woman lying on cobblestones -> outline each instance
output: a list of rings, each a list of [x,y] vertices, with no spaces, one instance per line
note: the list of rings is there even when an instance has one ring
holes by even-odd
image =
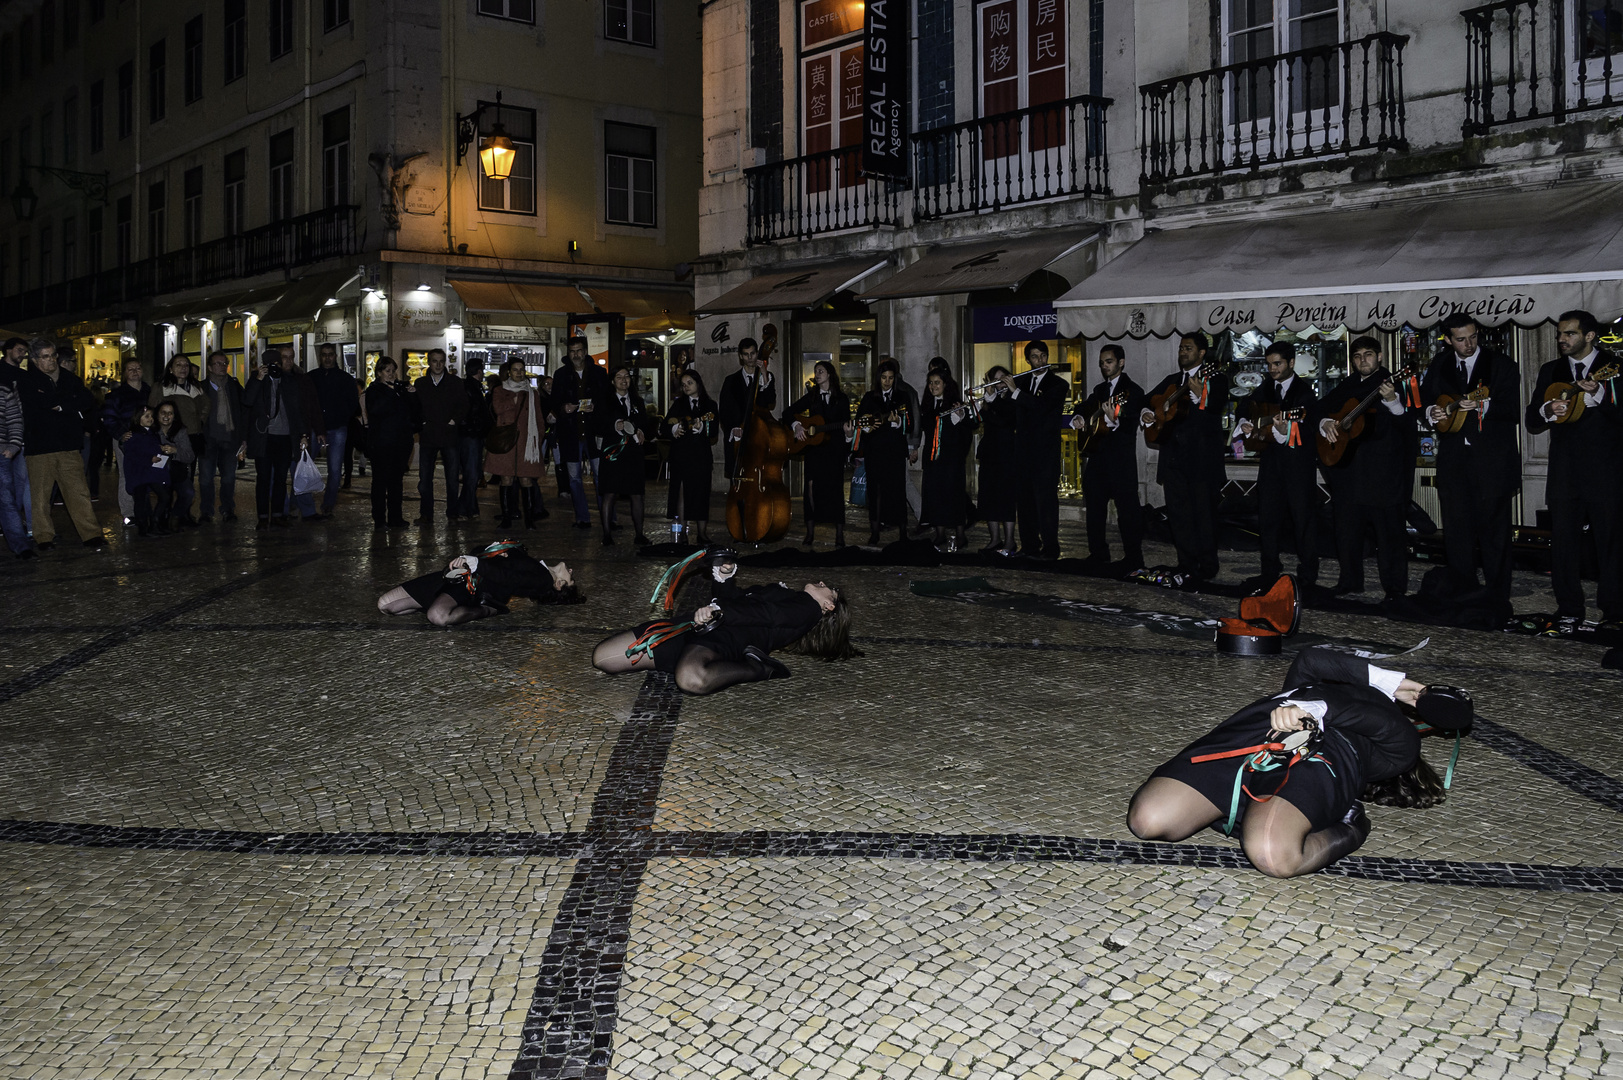
[[[572,571],[561,561],[552,567],[534,558],[516,541],[504,539],[490,543],[482,551],[453,558],[444,571],[437,571],[408,581],[378,598],[378,610],[386,614],[403,615],[424,610],[431,625],[448,627],[509,612],[507,605],[514,596],[526,597],[539,604],[577,604],[585,601],[572,581]]]
[[[790,669],[769,654],[782,649],[833,661],[860,655],[849,643],[850,613],[841,592],[822,582],[807,583],[800,590],[777,584],[737,588],[728,579],[706,606],[698,607],[687,620],[667,619],[644,623],[602,641],[594,652],[593,665],[608,674],[653,670],[674,674],[678,687],[690,694],[709,694],[735,684],[789,677]]]
[[[1300,652],[1278,694],[1251,703],[1160,767],[1132,798],[1127,825],[1140,839],[1178,841],[1214,824],[1231,836],[1238,830],[1244,852],[1256,868],[1272,877],[1289,877],[1314,872],[1362,846],[1371,825],[1358,798],[1367,786],[1386,791],[1390,780],[1408,775],[1407,792],[1436,788],[1436,777],[1420,756],[1416,719],[1431,729],[1452,733],[1469,725],[1472,705],[1463,691],[1424,685],[1344,653],[1314,648]],[[1430,797],[1396,802],[1400,805],[1429,805],[1438,800],[1434,791]]]

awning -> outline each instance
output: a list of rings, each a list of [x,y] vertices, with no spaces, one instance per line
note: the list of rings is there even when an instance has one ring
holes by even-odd
[[[669,327],[692,328],[692,294],[684,289],[644,289],[600,286],[594,283],[560,284],[452,279],[448,283],[470,311],[494,313],[567,315],[594,312],[611,312],[625,315],[629,331],[633,323],[661,331]]]
[[[1507,193],[1470,195],[1171,230],[1147,236],[1055,302],[1063,335],[1070,337],[1165,337],[1175,332],[1348,326],[1352,330],[1431,325],[1455,311],[1467,312],[1485,325],[1538,325],[1569,309],[1583,308],[1608,321],[1623,313],[1623,183],[1589,183]]]
[[[285,290],[270,309],[260,318],[265,324],[291,324],[312,323],[328,299],[335,298],[342,289],[359,277],[358,271],[352,268],[309,274],[288,284]]]
[[[452,279],[448,283],[470,311],[524,314],[538,313],[565,314],[579,311],[588,306],[588,298],[571,285],[494,281],[475,281]]]
[[[858,299],[870,301],[971,292],[985,289],[1016,288],[1035,272],[1073,252],[1097,234],[1097,229],[1084,232],[1061,232],[1032,237],[938,246],[882,283],[864,290]]]
[[[814,307],[843,289],[847,289],[890,262],[889,256],[869,256],[835,262],[787,267],[757,276],[696,309],[695,315],[706,315],[762,312]]]

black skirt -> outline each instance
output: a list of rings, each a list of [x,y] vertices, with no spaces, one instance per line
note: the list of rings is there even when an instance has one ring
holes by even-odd
[[[424,575],[403,583],[400,587],[406,590],[410,597],[426,610],[439,595],[451,595],[457,602],[458,606],[479,607],[479,603],[469,592],[461,580],[447,578],[442,571]]]
[[[668,516],[675,518],[679,513],[689,522],[709,522],[713,463],[708,456],[681,460],[673,453],[670,459],[670,476]]]
[[[690,631],[675,636],[654,647],[649,651],[655,662],[655,669],[664,673],[673,673],[682,654],[695,638]],[[641,637],[655,623],[651,621],[639,624],[631,629],[634,635]]]
[[[609,454],[615,445],[615,440],[607,443],[599,467],[597,486],[600,495],[630,496],[643,494],[645,490],[645,470],[643,446],[628,442],[611,461]]]
[[[1252,796],[1282,798],[1304,814],[1315,831],[1340,823],[1364,787],[1361,762],[1343,737],[1332,728],[1327,731],[1321,753],[1329,764],[1303,760],[1290,768],[1261,773],[1248,770],[1243,783]],[[1194,764],[1192,757],[1258,745],[1268,740],[1270,712],[1282,699],[1268,699],[1246,707],[1155,770],[1152,775],[1177,780],[1193,788],[1220,809],[1220,823],[1226,822],[1233,802],[1236,775],[1246,757],[1235,757]],[[1255,800],[1241,791],[1236,829]]]

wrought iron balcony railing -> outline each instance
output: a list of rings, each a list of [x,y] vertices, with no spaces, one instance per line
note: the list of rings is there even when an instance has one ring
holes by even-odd
[[[1381,32],[1358,39],[1232,64],[1140,86],[1140,143],[1142,183],[1156,184],[1191,176],[1253,169],[1293,161],[1407,147],[1402,58],[1407,36]]]
[[[7,296],[0,302],[0,322],[11,322],[140,302],[148,298],[236,278],[249,277],[357,252],[356,207],[344,206],[325,209],[246,232],[66,281]]]
[[[1623,106],[1623,0],[1588,0],[1576,6],[1575,25],[1570,24],[1567,0],[1502,0],[1461,12],[1466,24],[1467,48],[1466,119],[1462,130],[1466,136],[1487,134],[1497,126],[1531,120],[1550,119],[1561,123],[1574,114]]]
[[[1105,152],[1108,99],[1081,96],[912,134],[915,221],[1062,197],[1105,194],[1109,189]]]
[[[861,168],[861,151],[855,147],[834,149],[755,167],[745,170],[748,202],[747,243],[757,244],[859,228],[900,225],[902,185],[866,177]]]

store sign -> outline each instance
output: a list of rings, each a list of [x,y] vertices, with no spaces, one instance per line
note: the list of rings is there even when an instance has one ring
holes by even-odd
[[[445,301],[440,298],[396,300],[396,326],[402,330],[421,332],[437,333],[444,329],[446,321],[446,310]]]
[[[865,103],[862,131],[863,169],[867,176],[906,181],[910,176],[907,141],[909,113],[909,9],[905,0],[869,0],[865,9],[865,71],[862,84]]]
[[[808,48],[852,34],[864,27],[864,0],[813,0],[802,6],[802,48]]]
[[[361,304],[361,333],[364,338],[375,341],[385,338],[388,333],[388,310],[387,301],[368,295]]]
[[[971,308],[973,339],[976,343],[1009,342],[1036,339],[1051,339],[1059,337],[1056,311],[1050,303]]]

